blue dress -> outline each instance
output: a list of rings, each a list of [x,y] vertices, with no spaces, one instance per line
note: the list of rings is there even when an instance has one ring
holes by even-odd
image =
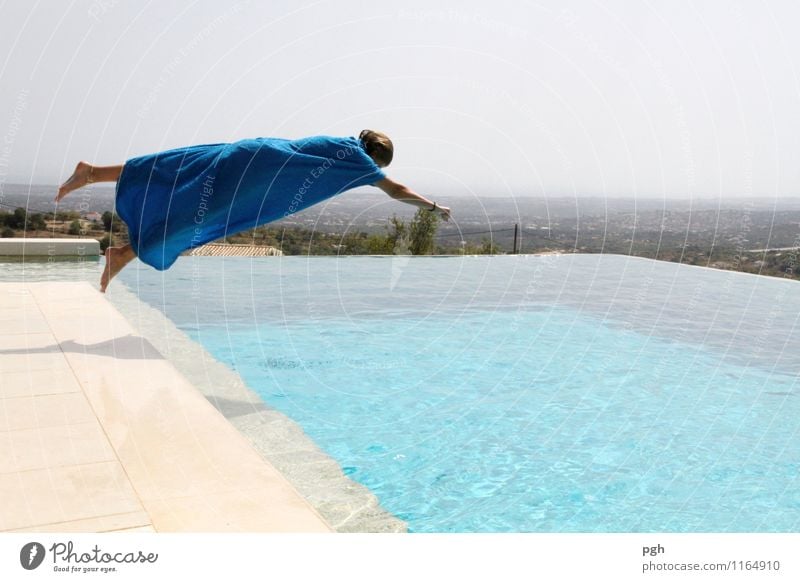
[[[168,269],[182,252],[205,243],[285,217],[349,189],[373,183],[386,176],[367,154],[357,137],[316,136],[295,140],[272,138],[245,139],[237,142],[191,146],[138,157],[126,161],[116,186],[116,212],[128,226],[130,242],[139,259],[158,270]]]

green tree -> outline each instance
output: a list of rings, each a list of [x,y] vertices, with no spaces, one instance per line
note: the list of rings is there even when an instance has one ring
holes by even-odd
[[[483,237],[479,253],[484,254],[498,254],[500,251],[499,247],[488,237]]]
[[[79,220],[73,220],[70,225],[69,228],[68,233],[71,235],[77,235],[81,234],[81,224]]]
[[[392,252],[396,254],[404,254],[408,252],[414,255],[421,255],[430,254],[434,248],[434,239],[438,226],[439,220],[437,215],[426,209],[420,208],[408,225],[394,214],[389,220],[391,225],[389,234],[387,236],[387,249],[391,243]]]
[[[363,232],[348,232],[343,236],[341,241],[343,254],[355,255],[368,254],[369,252],[367,241],[367,234]]]
[[[387,235],[373,234],[368,237],[367,242],[367,247],[369,254],[392,254],[394,244]]]
[[[127,227],[118,214],[106,211],[101,218],[105,229],[109,232],[116,234],[127,233]],[[107,218],[106,213],[111,216]]]
[[[66,211],[59,211],[54,214],[54,219],[58,221],[66,221],[78,219],[80,216],[79,212],[70,210]]]
[[[29,215],[30,228],[34,230],[46,230],[47,226],[44,217],[41,213],[37,213]]]
[[[412,254],[417,255],[422,255],[431,254],[434,247],[434,238],[438,227],[439,219],[437,214],[421,207],[417,211],[409,227],[410,243],[410,249]]]
[[[15,231],[11,228],[7,226],[4,226],[0,234],[1,238],[13,238],[15,235]]]
[[[389,219],[390,224],[386,227],[388,231],[386,238],[386,246],[387,254],[390,254],[396,251],[396,248],[399,241],[407,238],[407,227],[404,221],[393,214]]]
[[[26,209],[21,207],[17,207],[14,211],[13,216],[9,224],[13,228],[20,230],[26,230],[28,227],[27,213]]]

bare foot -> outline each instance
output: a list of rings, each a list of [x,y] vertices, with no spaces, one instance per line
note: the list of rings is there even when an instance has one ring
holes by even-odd
[[[111,279],[137,255],[129,245],[121,247],[108,247],[105,252],[106,261],[104,271],[101,277],[100,289],[104,294]]]
[[[80,161],[77,165],[72,175],[60,186],[55,200],[58,201],[64,197],[70,192],[83,186],[91,182],[91,175],[92,165],[84,161]]]

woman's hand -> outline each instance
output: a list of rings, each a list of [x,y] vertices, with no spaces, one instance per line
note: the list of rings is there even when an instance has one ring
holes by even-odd
[[[449,207],[437,206],[436,210],[439,212],[439,216],[444,220],[447,221],[450,219],[450,215],[451,211]]]

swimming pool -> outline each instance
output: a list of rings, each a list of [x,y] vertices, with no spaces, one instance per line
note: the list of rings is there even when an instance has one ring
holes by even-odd
[[[183,258],[169,271],[159,273],[135,261],[119,278],[223,362],[235,369],[266,403],[296,420],[321,448],[337,460],[347,474],[373,491],[386,509],[407,522],[413,532],[477,532],[797,531],[800,522],[798,377],[800,373],[800,343],[796,329],[800,305],[797,282],[610,255],[563,255],[559,256]]]

